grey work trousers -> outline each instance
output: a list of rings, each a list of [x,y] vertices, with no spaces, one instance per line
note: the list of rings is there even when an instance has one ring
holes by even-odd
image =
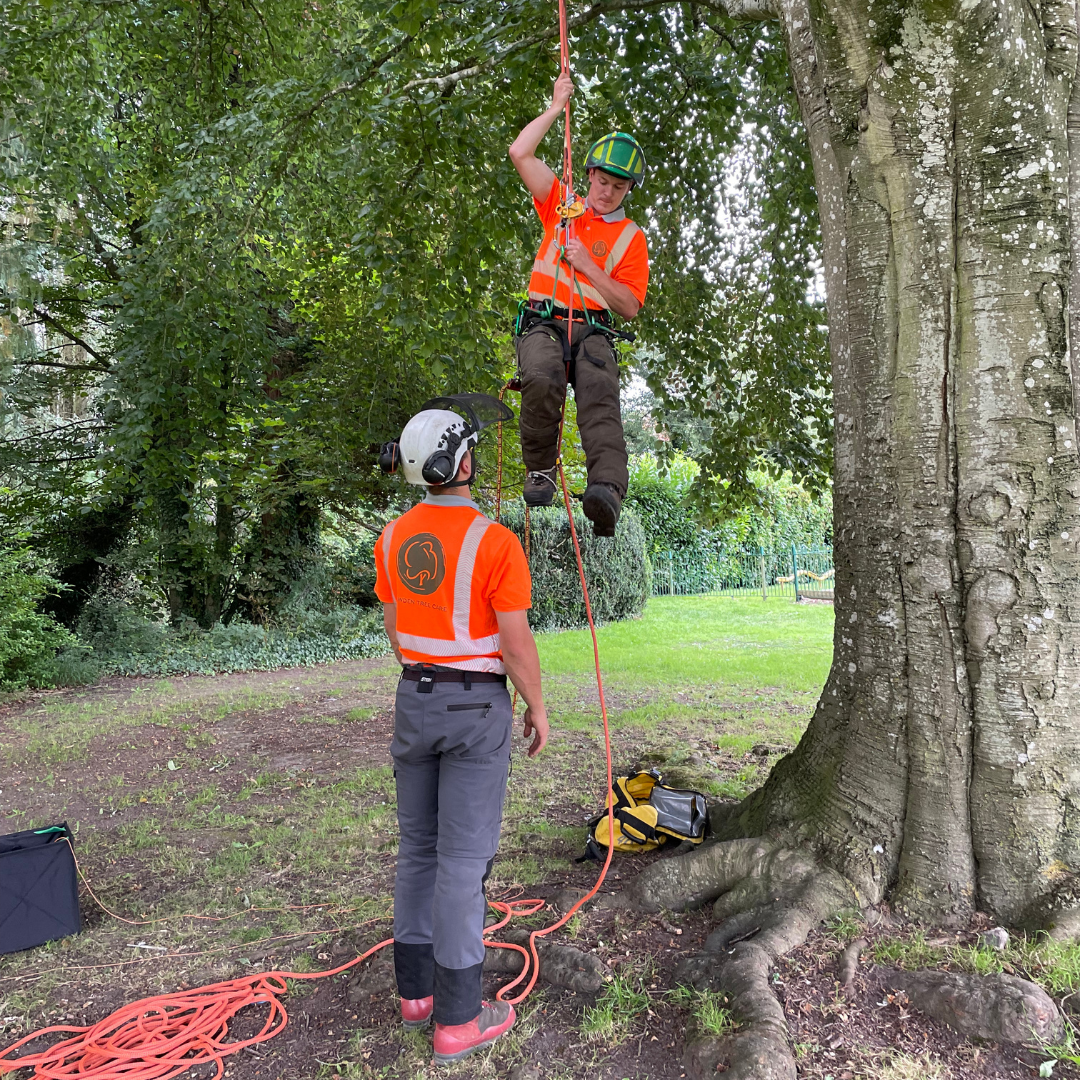
[[[574,387],[579,431],[586,458],[588,481],[611,483],[624,498],[628,487],[628,457],[621,417],[618,360],[611,341],[599,331],[586,334],[585,328],[575,324],[572,339],[571,383]],[[519,377],[522,385],[519,426],[523,460],[527,471],[546,471],[556,464],[559,428],[567,384],[566,361],[562,328],[537,322],[515,341]]]
[[[395,968],[400,996],[411,999],[434,996],[434,1020],[446,1025],[468,1023],[480,1013],[486,903],[484,884],[497,850],[509,767],[513,707],[505,685],[483,681],[466,690],[463,682],[420,683],[402,680],[398,684],[392,753],[396,783],[400,835],[394,901]]]

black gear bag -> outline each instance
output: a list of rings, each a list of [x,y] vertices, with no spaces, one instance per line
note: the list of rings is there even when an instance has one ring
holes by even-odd
[[[65,822],[45,829],[29,830],[0,837],[0,954],[16,952],[77,933],[81,930],[75,859],[71,845],[71,834]]]

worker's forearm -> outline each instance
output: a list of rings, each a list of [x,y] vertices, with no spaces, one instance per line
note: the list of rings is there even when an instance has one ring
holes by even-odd
[[[509,679],[527,705],[534,710],[544,711],[544,707],[541,686],[541,676],[539,660],[535,642],[530,638],[529,643],[516,650],[503,649],[503,661]]]
[[[534,156],[541,142],[557,118],[563,111],[562,107],[551,106],[527,125],[522,130],[509,149],[510,158],[515,161]]]
[[[396,633],[396,607],[392,604],[384,604],[384,628],[386,632],[395,656],[399,663],[404,663],[402,656]]]
[[[595,267],[586,272],[589,281],[603,297],[609,308],[622,318],[628,320],[633,319],[641,309],[641,305],[629,287],[622,283],[616,281],[601,268]]]

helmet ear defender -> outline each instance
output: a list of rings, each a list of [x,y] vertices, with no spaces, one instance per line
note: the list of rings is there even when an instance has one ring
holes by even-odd
[[[441,486],[453,479],[456,473],[456,467],[457,451],[461,443],[461,437],[457,432],[449,431],[447,435],[447,446],[438,449],[429,456],[422,468],[422,477],[430,486]]]
[[[400,462],[400,447],[398,441],[395,440],[383,443],[380,450],[379,465],[382,471],[388,475],[396,472]]]

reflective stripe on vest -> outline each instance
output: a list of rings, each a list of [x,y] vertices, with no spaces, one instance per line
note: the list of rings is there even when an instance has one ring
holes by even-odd
[[[612,248],[607,257],[604,270],[611,275],[628,250],[630,245],[637,233],[641,231],[635,223],[628,221]]]
[[[388,586],[390,590],[392,598],[392,602],[396,602],[396,596],[394,595],[393,580],[391,573],[391,567],[390,556],[392,536],[396,519],[394,519],[389,522],[384,531],[383,537],[384,547],[384,563]]]
[[[452,623],[455,635],[451,640],[397,632],[399,646],[413,652],[424,653],[432,656],[447,657],[490,654],[500,651],[500,635],[496,634],[474,639],[469,634],[473,572],[480,543],[484,534],[492,522],[479,513],[467,529],[458,557],[455,578]],[[387,568],[389,577],[389,556],[387,556]]]
[[[551,290],[556,289],[557,295],[553,298],[556,306],[569,307],[569,301],[571,268],[567,265],[558,268],[558,283],[555,279],[559,254],[559,244],[553,239],[542,247],[534,261],[532,273],[541,279],[535,284],[542,284],[544,288],[530,288],[529,295],[530,299],[542,302],[553,299]],[[608,311],[608,306],[602,295],[578,273],[576,281],[587,304]],[[574,300],[575,306],[580,306],[580,298],[575,291]],[[630,231],[632,237],[632,230],[624,228],[624,234]],[[617,244],[623,240],[621,235]]]

